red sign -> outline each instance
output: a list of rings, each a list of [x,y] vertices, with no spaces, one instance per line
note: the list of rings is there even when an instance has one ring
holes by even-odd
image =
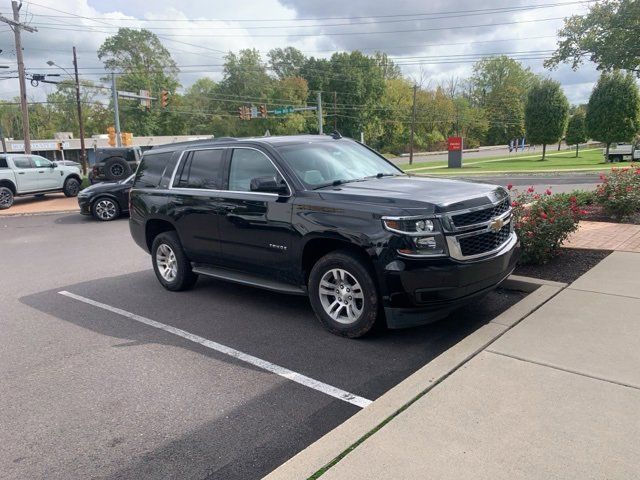
[[[448,140],[448,151],[461,151],[462,149],[462,137],[449,137]]]

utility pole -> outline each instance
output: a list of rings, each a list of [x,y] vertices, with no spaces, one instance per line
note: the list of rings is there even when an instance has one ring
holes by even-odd
[[[410,133],[410,155],[409,162],[410,166],[413,162],[414,144],[415,117],[416,115],[416,104],[417,84],[414,84],[413,89],[413,98],[412,113],[412,117]]]
[[[337,92],[335,91],[333,92],[333,96],[334,124],[334,131],[337,131]]]
[[[317,95],[317,108],[318,128],[319,134],[322,135],[323,133],[323,128],[322,107],[322,98],[321,96],[322,92],[318,90]]]
[[[116,87],[115,73],[112,73],[112,93],[114,108],[114,119],[116,134],[116,143],[117,147],[122,147],[121,137],[118,102],[118,93]]]
[[[81,163],[84,175],[87,175],[88,168],[84,134],[84,125],[82,113],[79,78],[78,73],[78,68],[76,51],[76,47],[73,45],[73,61],[75,77],[75,83],[77,107],[79,127],[80,143],[81,150],[80,155]]]
[[[29,32],[37,32],[37,29],[20,23],[20,17],[19,13],[22,3],[12,0],[13,20],[7,18],[0,15],[0,21],[8,24],[14,32],[16,54],[18,66],[18,71],[20,91],[20,98],[22,114],[22,118],[24,142],[24,150],[26,154],[31,154],[31,147],[29,127],[29,116],[26,91],[25,73],[23,55],[21,40],[21,30],[23,29]]]
[[[3,153],[7,153],[6,143],[3,130],[2,127],[1,123],[0,125],[0,138],[2,146],[2,151]]]

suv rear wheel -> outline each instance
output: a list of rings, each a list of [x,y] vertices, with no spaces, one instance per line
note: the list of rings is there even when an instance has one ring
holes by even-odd
[[[153,267],[156,275],[159,281],[167,290],[174,291],[178,291],[187,290],[193,287],[198,278],[197,274],[193,273],[190,263],[183,250],[179,239],[175,231],[160,233],[153,241],[151,252]]]
[[[378,312],[378,296],[376,287],[369,269],[366,265],[358,256],[346,251],[336,251],[328,254],[321,258],[312,268],[309,279],[309,295],[310,301],[316,315],[322,324],[332,333],[347,337],[354,338],[362,336],[369,332],[375,324]]]

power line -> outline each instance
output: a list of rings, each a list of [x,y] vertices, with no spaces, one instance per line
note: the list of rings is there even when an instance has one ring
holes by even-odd
[[[359,32],[342,32],[298,34],[293,33],[277,34],[246,34],[234,35],[190,33],[186,34],[170,34],[156,35],[160,38],[183,37],[214,38],[236,38],[249,36],[263,38],[318,37],[327,35],[338,36],[375,35],[403,33],[413,33],[435,31],[465,29],[490,27],[530,23],[545,22],[565,19],[563,17],[551,17],[547,18],[511,21],[469,25],[458,25],[442,27],[419,28],[399,30],[371,31]],[[101,30],[91,27],[88,29],[84,28],[66,28],[40,27],[44,29],[58,31],[78,31],[100,33],[112,34],[113,32]]]
[[[560,3],[538,4],[532,4],[514,7],[499,7],[480,9],[458,10],[452,11],[420,12],[396,14],[376,15],[354,16],[338,16],[306,18],[289,18],[273,19],[257,18],[251,19],[243,18],[218,18],[185,20],[192,22],[212,22],[216,21],[239,22],[253,22],[257,23],[274,22],[290,22],[332,20],[351,20],[385,18],[393,18],[410,17],[413,19],[419,16],[427,16],[453,14],[461,14],[470,15],[485,12],[485,14],[494,13],[499,13],[502,11],[512,11],[513,9],[526,10],[530,9],[551,8],[559,6],[567,6],[577,4],[593,3],[596,0],[583,0]],[[127,21],[133,21],[149,23],[163,23],[168,22],[175,23],[177,19],[148,19],[126,18],[110,18],[108,17],[104,20],[113,20],[118,22]],[[66,16],[45,15],[33,13],[33,16],[38,17],[61,18],[74,18],[75,15],[67,12],[63,12],[34,2],[24,1],[27,3],[67,14]]]

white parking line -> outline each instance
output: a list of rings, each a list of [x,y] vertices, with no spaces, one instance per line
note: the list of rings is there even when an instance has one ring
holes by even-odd
[[[188,332],[112,306],[66,291],[60,291],[59,294],[114,313],[144,324],[173,334],[208,348],[235,358],[300,384],[361,408],[368,406],[372,401],[316,380],[288,369],[261,359],[199,336]]]

